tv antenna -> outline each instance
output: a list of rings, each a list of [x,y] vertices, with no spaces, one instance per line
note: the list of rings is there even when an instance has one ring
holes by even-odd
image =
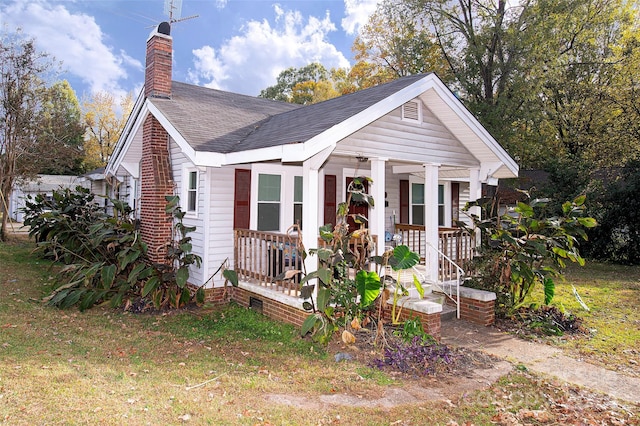
[[[200,15],[194,15],[186,17],[181,17],[182,0],[165,0],[164,5],[164,14],[168,16],[170,25],[174,23],[180,22],[191,19],[197,18]]]

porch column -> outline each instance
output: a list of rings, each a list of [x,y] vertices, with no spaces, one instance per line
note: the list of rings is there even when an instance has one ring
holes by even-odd
[[[482,189],[480,179],[480,170],[477,168],[471,168],[470,171],[470,188],[469,201],[472,202],[478,200],[482,195]],[[478,207],[472,207],[469,212],[470,213],[479,216],[481,215],[481,209]]]
[[[369,228],[372,236],[376,235],[378,243],[374,254],[379,255],[384,252],[385,236],[385,197],[386,179],[385,172],[386,158],[373,158],[371,161],[371,177],[373,180],[373,184],[371,187],[371,194],[374,199],[374,207],[370,210],[369,224]]]
[[[426,267],[428,275],[433,282],[437,281],[438,273],[438,255],[437,251],[439,239],[438,226],[438,176],[439,164],[424,164],[425,174],[425,186],[424,190],[425,196],[425,240],[427,245],[426,250]]]
[[[469,200],[470,202],[478,200],[482,197],[482,186],[480,180],[480,168],[471,168],[470,171],[470,189]],[[475,206],[469,209],[469,214],[474,215],[481,219],[482,210],[479,206]],[[481,237],[480,232],[475,232],[475,247],[479,246],[481,241]]]

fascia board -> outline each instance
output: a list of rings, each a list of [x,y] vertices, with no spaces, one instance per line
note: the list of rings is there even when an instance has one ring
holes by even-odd
[[[121,134],[114,150],[115,155],[112,155],[105,169],[105,176],[109,176],[110,174],[114,174],[127,151],[128,151],[133,135],[137,134],[139,128],[144,119],[140,119],[141,117],[145,117],[148,112],[146,105],[144,94],[144,90],[141,91],[128,118],[122,133]]]

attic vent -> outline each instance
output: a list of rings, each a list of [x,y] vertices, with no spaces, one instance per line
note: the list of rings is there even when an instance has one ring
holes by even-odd
[[[405,120],[419,122],[420,120],[420,104],[416,101],[412,101],[405,103],[402,107],[402,119]]]

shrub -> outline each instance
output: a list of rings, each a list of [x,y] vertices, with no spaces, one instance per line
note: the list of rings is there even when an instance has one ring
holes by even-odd
[[[38,241],[38,251],[65,264],[57,274],[55,289],[45,300],[48,304],[64,308],[76,305],[81,311],[97,304],[106,303],[113,307],[123,307],[130,310],[145,310],[152,306],[158,309],[183,306],[194,300],[203,301],[205,291],[201,288],[194,292],[187,285],[190,264],[200,265],[201,258],[191,252],[191,238],[186,235],[195,229],[184,226],[182,219],[184,215],[179,208],[177,197],[167,197],[167,212],[171,213],[176,221],[174,228],[175,234],[169,243],[166,262],[161,264],[150,262],[147,256],[147,248],[140,236],[128,205],[118,200],[112,200],[114,215],[110,216],[93,203],[93,197],[88,190],[79,187],[74,191],[67,190],[55,191],[50,202],[40,196],[27,202],[25,224],[31,226],[30,234]]]
[[[471,263],[476,278],[469,281],[469,285],[495,291],[499,298],[497,314],[508,314],[523,306],[536,285],[544,286],[545,304],[550,303],[553,298],[555,289],[554,279],[566,265],[566,260],[584,265],[584,261],[579,252],[579,239],[587,240],[586,229],[596,226],[596,222],[593,218],[585,216],[585,197],[581,196],[570,202],[562,203],[562,214],[546,218],[542,213],[550,200],[542,199],[530,199],[526,202],[519,202],[513,210],[501,216],[482,219],[472,215],[475,229],[482,233],[479,255]]]

